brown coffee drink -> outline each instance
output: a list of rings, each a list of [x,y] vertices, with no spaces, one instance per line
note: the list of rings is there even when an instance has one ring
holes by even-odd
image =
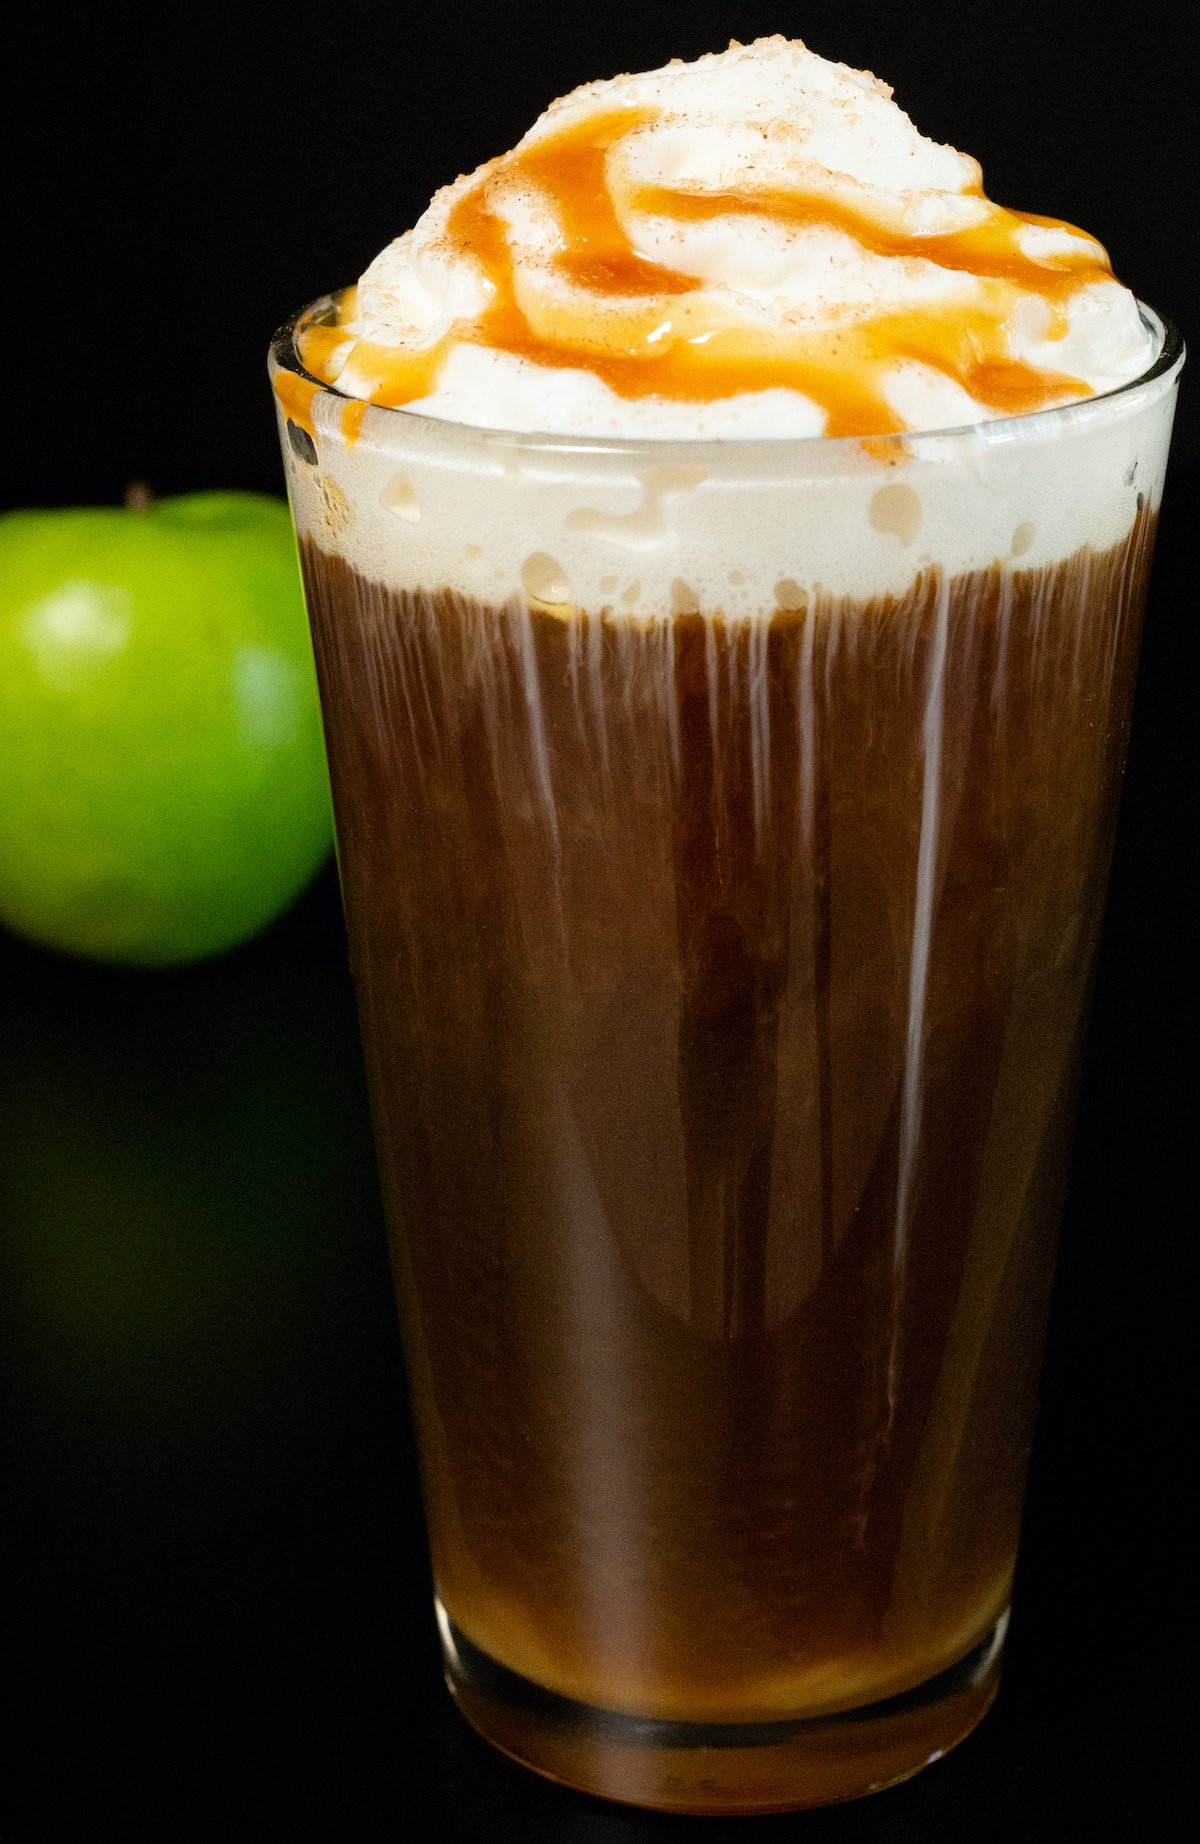
[[[551,106],[511,149],[443,188],[349,289],[314,304],[276,338],[272,370],[321,679],[350,940],[418,1428],[447,1682],[480,1732],[555,1780],[638,1804],[685,1812],[761,1812],[854,1797],[912,1773],[963,1739],[994,1696],[1009,1604],[1080,1045],[1112,841],[1146,579],[1182,349],[1083,230],[990,200],[977,162],[918,133],[885,84],[778,37],[580,88]]]
[[[812,596],[748,622],[687,613],[641,622],[514,599],[497,608],[451,591],[392,591],[306,540],[302,558],[325,705],[349,934],[398,1270],[439,1597],[464,1640],[513,1673],[585,1705],[677,1723],[762,1724],[870,1704],[920,1686],[983,1644],[1008,1608],[1080,1038],[1112,838],[1153,521],[1142,511],[1124,543],[1034,571],[922,572],[904,597],[861,602]]]

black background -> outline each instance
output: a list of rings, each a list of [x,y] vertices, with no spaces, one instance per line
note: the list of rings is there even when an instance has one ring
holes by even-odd
[[[1200,481],[1200,423],[1187,383],[1164,514],[1093,1022],[1005,1688],[982,1730],[942,1765],[882,1798],[829,1813],[737,1823],[647,1819],[556,1791],[494,1757],[461,1728],[439,1690],[428,1581],[335,884],[329,872],[268,936],[212,966],[169,975],[123,974],[71,963],[0,935],[0,1296],[4,1397],[0,1836],[7,1840],[510,1839],[576,1844],[673,1844],[690,1839],[1048,1841],[1079,1825],[1160,1840],[1186,1835],[1171,1806],[1188,1770],[1188,1700],[1176,1688],[1195,1635],[1185,1467],[1195,1334],[1184,1260],[1197,1223],[1189,1130],[1195,1118],[1195,500]],[[89,17],[28,8],[11,72],[33,107],[31,131],[9,163],[8,504],[114,501],[133,477],[165,493],[219,485],[281,490],[263,355],[272,327],[305,299],[352,278],[445,180],[511,144],[552,96],[581,81],[779,30],[886,77],[921,128],[980,157],[992,197],[1082,223],[1107,243],[1119,276],[1188,331],[1197,295],[1194,77],[1198,35],[1183,4],[1104,23],[1076,1],[974,9],[841,3],[467,8],[427,4],[94,9]]]

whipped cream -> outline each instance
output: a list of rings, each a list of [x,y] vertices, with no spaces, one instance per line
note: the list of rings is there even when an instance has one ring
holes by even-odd
[[[415,227],[384,249],[343,302],[341,325],[310,328],[300,343],[307,368],[348,396],[465,424],[515,431],[636,438],[793,437],[921,431],[995,419],[1107,392],[1146,371],[1156,351],[1133,296],[1114,280],[1102,246],[1076,228],[1007,211],[986,199],[975,160],[922,137],[880,81],[777,37],[652,72],[589,84],[552,104],[514,149],[439,192]]]

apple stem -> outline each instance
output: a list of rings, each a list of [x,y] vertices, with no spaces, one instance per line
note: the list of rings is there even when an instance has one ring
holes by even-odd
[[[154,493],[146,481],[134,480],[127,485],[124,495],[124,503],[127,508],[134,511],[144,511],[154,502]]]

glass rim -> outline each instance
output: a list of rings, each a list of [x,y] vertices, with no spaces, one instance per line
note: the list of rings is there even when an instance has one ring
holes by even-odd
[[[818,451],[825,455],[860,451],[864,445],[894,445],[900,451],[972,436],[987,444],[1038,439],[1056,421],[1074,426],[1101,418],[1112,404],[1159,384],[1164,390],[1182,368],[1187,350],[1178,326],[1138,298],[1137,305],[1142,324],[1158,341],[1157,355],[1142,373],[1102,393],[1018,415],[918,430],[843,436],[602,436],[546,431],[517,430],[432,416],[405,406],[382,405],[347,394],[307,370],[300,358],[295,337],[301,327],[332,311],[344,290],[323,294],[295,313],[276,330],[269,347],[270,370],[283,369],[314,388],[314,393],[342,405],[361,406],[364,429],[387,426],[378,419],[393,419],[392,431],[444,442],[458,437],[477,443],[550,452],[603,456],[637,455],[662,457],[671,451],[709,450],[730,454],[782,455]]]

